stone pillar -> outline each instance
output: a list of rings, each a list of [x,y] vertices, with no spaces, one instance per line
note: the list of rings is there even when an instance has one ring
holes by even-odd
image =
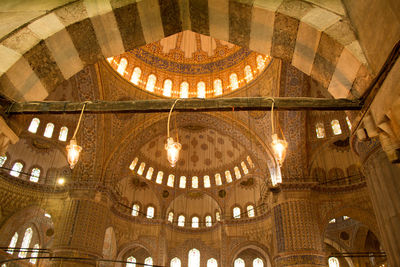
[[[353,146],[360,157],[367,184],[369,190],[380,232],[381,240],[382,244],[387,255],[390,266],[400,266],[400,166],[389,161],[387,154],[382,148],[378,139],[372,139],[365,142],[358,142]]]
[[[274,261],[276,267],[287,266],[326,266],[326,256],[323,251],[323,246],[322,234],[318,225],[318,212],[317,205],[312,203],[307,199],[293,199],[282,201],[274,207],[273,212],[275,228],[274,238],[275,246],[275,254]],[[278,194],[285,194],[284,191]]]
[[[61,211],[60,210],[61,217],[55,228],[55,234],[54,245],[52,249],[54,253],[53,256],[58,256],[90,258],[101,258],[106,228],[108,224],[109,214],[109,208],[97,198],[96,200],[86,198],[89,194],[80,192],[81,195],[87,195],[85,197],[74,196],[65,201]],[[96,266],[96,261],[64,260],[51,260],[51,266]]]

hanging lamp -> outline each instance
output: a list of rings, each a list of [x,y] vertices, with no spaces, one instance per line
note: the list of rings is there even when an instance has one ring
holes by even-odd
[[[282,135],[283,138],[281,139],[277,136],[279,135],[275,133],[274,120],[274,113],[273,115],[274,107],[274,100],[275,99],[271,98],[272,102],[271,110],[271,114],[272,138],[271,146],[273,151],[274,156],[279,166],[280,167],[281,167],[284,161],[286,156],[286,152],[288,145],[288,144],[285,139],[282,132],[281,131]]]
[[[82,152],[82,147],[77,144],[76,137],[77,132],[78,132],[81,121],[85,107],[88,102],[85,102],[82,109],[78,122],[78,123],[72,138],[71,139],[69,145],[66,146],[67,154],[67,159],[71,169],[73,169],[78,162],[80,154],[81,150]]]
[[[182,145],[179,143],[178,136],[177,134],[177,139],[176,143],[173,138],[173,137],[170,136],[170,120],[173,109],[176,104],[180,99],[178,99],[180,98],[176,99],[171,108],[168,116],[167,129],[167,142],[165,145],[165,149],[167,152],[167,158],[169,162],[171,167],[175,167],[177,162],[179,159],[180,149],[181,151]]]

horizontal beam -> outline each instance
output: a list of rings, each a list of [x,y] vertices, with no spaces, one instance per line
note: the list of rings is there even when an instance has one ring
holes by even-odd
[[[196,98],[186,99],[182,99],[175,105],[175,110],[184,112],[203,111],[212,111],[253,110],[270,111],[272,104],[271,98],[263,97],[238,97],[236,98],[200,99]],[[85,108],[85,112],[90,113],[121,113],[125,112],[132,113],[153,113],[168,112],[175,101],[174,99],[153,99],[149,100],[113,101],[102,101],[88,102]],[[340,99],[311,98],[305,97],[278,97],[274,99],[274,109],[281,110],[359,110],[363,107],[358,100]],[[3,111],[8,114],[47,113],[76,113],[81,111],[85,102],[49,101],[51,102],[36,102],[12,103]]]

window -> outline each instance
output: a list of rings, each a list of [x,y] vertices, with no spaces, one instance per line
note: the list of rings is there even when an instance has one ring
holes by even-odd
[[[138,216],[139,214],[140,206],[138,204],[134,204],[132,208],[132,216]]]
[[[38,250],[34,250],[31,254],[31,257],[37,257],[38,255]],[[35,264],[36,264],[37,259],[35,258],[31,258],[29,261],[30,263]],[[35,244],[33,248],[35,249],[39,249],[39,244]]]
[[[11,172],[10,170],[10,175],[14,176],[15,177],[19,177],[21,170],[22,172],[23,164],[19,162],[16,162],[13,166]]]
[[[123,76],[128,63],[127,59],[125,58],[121,58],[120,63],[118,65],[117,71],[119,74]]]
[[[137,85],[139,84],[141,73],[141,69],[139,67],[135,67],[132,74],[130,82],[131,81],[133,84]]]
[[[199,228],[199,218],[197,217],[192,217],[192,228]]]
[[[323,123],[317,123],[316,126],[316,132],[317,138],[324,138],[325,136],[325,131]]]
[[[143,162],[142,162],[139,167],[137,171],[137,174],[142,175],[144,171],[146,164]]]
[[[205,98],[206,96],[206,86],[204,82],[199,82],[197,85],[197,97],[201,98]]]
[[[208,214],[205,218],[205,223],[206,227],[211,227],[212,225],[212,217],[209,215]]]
[[[262,71],[265,67],[265,61],[262,56],[263,55],[258,55],[256,59],[257,63],[257,67],[259,71]]]
[[[231,174],[229,170],[228,170],[226,171],[225,172],[225,177],[227,182],[230,183],[232,182],[232,178]]]
[[[193,176],[192,179],[192,188],[198,188],[198,177],[197,176]]]
[[[337,267],[341,266],[339,264],[339,260],[335,257],[331,257],[328,259],[328,263],[329,267]]]
[[[181,176],[180,179],[179,187],[181,188],[185,188],[186,186],[186,177],[185,176]]]
[[[27,254],[27,253],[26,249],[29,248],[33,233],[32,228],[30,228],[30,227],[26,229],[23,240],[21,246],[21,250],[18,255],[19,258],[25,258]]]
[[[219,211],[216,211],[216,221],[220,221],[221,220],[220,213]]]
[[[264,265],[263,261],[259,258],[257,258],[253,260],[253,267],[263,267]]]
[[[234,90],[238,88],[239,86],[237,74],[233,73],[232,73],[229,78],[230,80],[230,86],[232,90]]]
[[[156,183],[161,184],[163,179],[163,172],[161,171],[159,171],[157,175],[156,182]]]
[[[207,263],[207,267],[218,267],[217,260],[213,258],[212,258],[208,260]]]
[[[8,248],[7,253],[12,254],[14,253],[14,250],[12,249],[11,248],[15,248],[16,244],[18,240],[18,234],[16,231],[15,233],[11,239],[11,240],[8,247],[10,248],[9,250]]]
[[[336,223],[336,219],[331,219],[329,222],[329,224],[331,224]]]
[[[234,207],[233,210],[233,218],[238,219],[239,219],[241,215],[241,211],[239,207]]]
[[[343,216],[343,220],[347,220],[351,218],[347,216]]]
[[[194,248],[193,249],[189,251],[188,258],[188,267],[200,267],[200,251]]]
[[[173,187],[174,185],[174,180],[175,176],[172,174],[171,173],[168,177],[167,185],[170,187]]]
[[[240,179],[241,178],[241,174],[239,169],[236,165],[234,168],[234,170],[236,179]]]
[[[148,169],[146,175],[146,179],[151,180],[153,172],[154,172],[154,169],[152,167],[148,167],[150,168]]]
[[[152,257],[147,257],[144,262],[145,264],[149,265],[153,265],[153,262]]]
[[[36,133],[40,123],[40,120],[37,118],[33,118],[29,126],[28,131],[32,133]]]
[[[248,64],[246,67],[245,65],[244,72],[246,81],[249,82],[253,79],[253,74],[251,68],[250,64],[249,66]]]
[[[37,183],[39,181],[40,173],[41,172],[39,168],[33,168],[31,172],[30,180],[31,182],[35,182]]]
[[[126,267],[136,267],[136,259],[132,256],[131,256],[127,258],[127,262],[130,262],[126,264]]]
[[[168,216],[168,220],[171,224],[172,222],[173,224],[174,214],[173,212],[169,212]]]
[[[185,216],[181,215],[178,217],[178,226],[183,227],[184,227],[185,223]]]
[[[138,160],[137,156],[131,163],[129,167],[129,169],[133,171],[137,164]]]
[[[249,172],[246,164],[244,164],[246,163],[242,161],[241,164],[242,169],[244,174],[248,174]]]
[[[112,63],[113,59],[113,57],[108,57],[107,60],[109,63]]]
[[[216,175],[215,173],[215,182],[217,186],[218,186],[222,185],[222,181],[221,176],[218,172]]]
[[[234,262],[234,267],[245,267],[245,264],[243,259],[239,258],[237,258]]]
[[[152,219],[150,218],[154,218],[154,207],[150,206],[147,208],[147,210],[146,217]]]
[[[248,205],[247,207],[247,211],[248,217],[253,217],[255,216],[255,212],[254,207],[253,205]]]
[[[351,132],[352,126],[350,120],[347,115],[346,117],[346,121],[349,129]]]
[[[334,135],[340,135],[342,133],[340,124],[338,120],[332,120],[331,123],[331,125]]]
[[[211,186],[210,181],[210,177],[207,175],[206,174],[203,178],[204,186],[205,188],[209,188]]]
[[[154,92],[154,88],[156,83],[157,78],[156,77],[154,74],[150,74],[148,77],[146,85],[146,88],[145,88],[147,91]]]
[[[64,127],[61,127],[59,135],[59,138],[57,138],[61,141],[66,141],[67,139],[68,132],[68,128],[66,126],[62,126]]]
[[[1,156],[0,159],[0,167],[4,167],[3,166],[7,159],[7,156],[5,155],[3,156]]]
[[[51,215],[49,213],[45,213],[44,216],[48,218],[51,218]]]
[[[180,86],[180,98],[188,98],[189,92],[189,84],[186,82],[182,82]]]
[[[181,263],[180,259],[175,257],[175,258],[172,259],[170,263],[170,267],[181,267]]]
[[[222,81],[220,79],[216,79],[215,81],[214,79],[214,95],[217,96],[222,95],[223,91],[222,93],[223,90],[222,89]]]
[[[252,160],[250,156],[247,156],[247,161],[250,167],[250,168],[254,168],[254,165]]]
[[[54,124],[52,123],[47,123],[44,134],[45,137],[49,138],[53,137],[52,136],[54,128]]]
[[[167,97],[171,97],[172,85],[172,81],[168,79],[167,78],[164,82],[163,91],[163,95]]]

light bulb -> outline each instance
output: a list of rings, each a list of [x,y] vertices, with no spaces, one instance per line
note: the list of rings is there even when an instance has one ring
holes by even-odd
[[[277,134],[273,134],[272,137],[273,142],[272,140],[271,146],[273,150],[274,155],[280,167],[282,166],[283,162],[285,159],[287,146],[288,146],[287,142],[284,140],[278,139]]]
[[[78,145],[75,139],[71,139],[70,142],[70,144],[66,146],[67,152],[68,163],[69,163],[71,169],[75,168],[74,167],[77,163],[79,159],[80,153],[82,151],[82,147]]]
[[[174,142],[173,138],[171,137],[170,136],[167,140],[167,143],[165,144],[165,148],[167,152],[167,158],[171,166],[171,167],[175,167],[176,164],[179,159],[179,154],[182,147],[180,143],[178,142]]]

